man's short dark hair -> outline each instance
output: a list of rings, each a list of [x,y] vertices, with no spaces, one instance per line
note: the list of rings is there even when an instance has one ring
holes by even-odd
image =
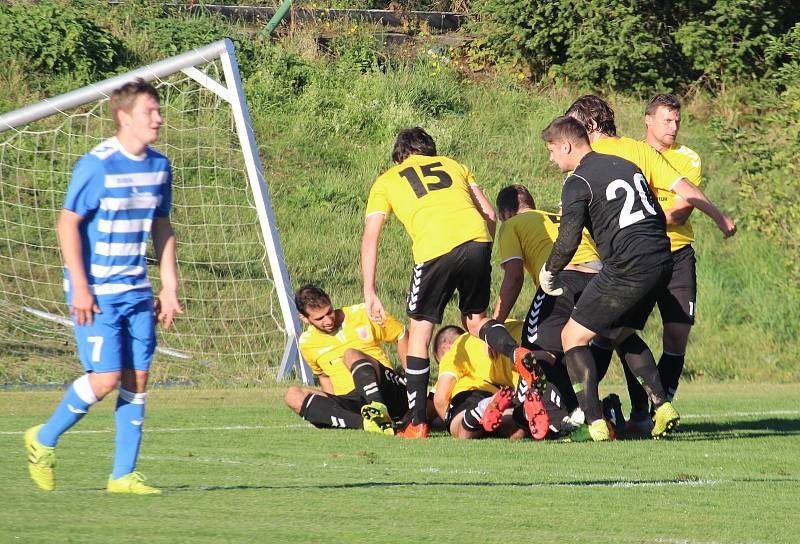
[[[593,131],[597,131],[609,136],[615,136],[617,135],[613,110],[606,101],[596,95],[585,95],[578,98],[568,109],[565,113],[565,115],[574,117],[582,123],[588,132]]]
[[[581,121],[569,116],[564,116],[555,118],[542,132],[541,138],[547,143],[554,143],[564,141],[568,141],[576,144],[583,143],[588,146],[590,145],[587,131]]]
[[[392,152],[392,160],[397,163],[400,163],[410,156],[415,154],[429,156],[433,156],[437,155],[436,145],[433,139],[425,130],[420,127],[415,127],[411,128],[403,129],[398,133]]]
[[[535,203],[533,197],[525,186],[520,184],[514,184],[501,189],[496,198],[496,205],[499,213],[507,211],[514,215],[519,211],[520,206],[525,206],[531,208],[535,208]]]
[[[674,94],[660,93],[654,96],[647,104],[645,110],[645,115],[654,115],[659,107],[663,107],[680,112],[681,108],[681,103],[678,97]]]
[[[307,317],[308,315],[306,311],[309,308],[319,309],[331,304],[331,300],[328,294],[320,288],[312,284],[306,284],[298,289],[295,294],[294,300],[298,312]]]
[[[114,90],[111,95],[109,102],[111,112],[117,126],[119,128],[119,120],[117,114],[120,110],[130,113],[136,99],[139,95],[144,94],[151,96],[155,101],[160,102],[158,92],[154,86],[140,78],[137,78]]]
[[[439,330],[434,337],[433,342],[433,349],[434,355],[438,362],[438,353],[441,347],[447,342],[452,342],[458,337],[465,333],[463,328],[453,325],[447,325],[439,329]]]

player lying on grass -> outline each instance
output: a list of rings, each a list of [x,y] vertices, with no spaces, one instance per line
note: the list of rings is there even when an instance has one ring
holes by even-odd
[[[285,403],[299,415],[317,427],[360,429],[394,435],[393,418],[401,418],[407,411],[406,378],[394,372],[392,365],[382,347],[381,343],[395,343],[400,360],[405,363],[408,338],[404,326],[388,314],[382,325],[370,320],[363,304],[334,309],[329,296],[319,287],[310,284],[302,287],[295,293],[295,303],[301,319],[308,326],[298,339],[301,352],[320,382],[321,391],[292,385],[285,394]]]
[[[551,420],[555,425],[551,431],[558,432],[561,421],[567,418],[567,412],[557,403],[548,402],[550,398],[560,401],[561,395],[551,383],[547,385],[546,400],[542,400],[537,389],[529,388],[523,381],[518,389],[514,381],[518,377],[509,361],[493,361],[483,342],[456,326],[448,325],[438,331],[433,342],[434,353],[439,363],[439,373],[434,395],[434,405],[438,414],[444,420],[447,429],[453,437],[464,439],[480,438],[485,436],[519,438],[530,436],[538,440],[544,439],[551,430]],[[518,321],[506,322],[508,332],[518,338],[522,331],[523,323]]]
[[[578,394],[578,401],[585,414],[593,440],[609,439],[609,427],[603,419],[597,386],[597,368],[589,345],[599,332],[619,328],[619,333],[610,336],[625,355],[625,362],[643,384],[656,410],[652,436],[657,439],[677,426],[680,416],[666,399],[652,354],[646,345],[634,332],[643,328],[659,291],[665,289],[673,269],[664,215],[641,171],[634,163],[616,156],[593,152],[584,125],[572,117],[556,118],[542,133],[551,160],[564,172],[572,172],[565,181],[562,190],[562,216],[558,236],[539,277],[541,289],[551,295],[561,295],[565,290],[562,274],[578,248],[584,227],[589,229],[603,263],[602,269],[586,286],[561,334],[564,358],[573,384],[586,384]]]
[[[519,347],[502,324],[486,315],[490,294],[492,237],[495,225],[495,212],[467,167],[447,157],[439,155],[433,138],[420,127],[400,130],[394,145],[392,159],[395,165],[376,179],[369,193],[361,251],[364,298],[369,316],[380,323],[386,319],[386,312],[377,294],[376,279],[379,239],[388,214],[394,212],[412,239],[413,269],[411,275],[406,312],[410,319],[407,375],[408,385],[408,404],[412,414],[412,422],[398,434],[411,438],[428,437],[426,405],[418,400],[426,398],[430,371],[429,346],[435,325],[441,323],[444,309],[456,290],[459,294],[459,310],[470,333],[482,339],[497,352],[505,355],[533,387],[544,386],[543,375],[530,351]]]
[[[726,238],[736,233],[735,222],[715,206],[699,188],[699,157],[696,169],[691,166],[692,158],[680,153],[667,152],[672,162],[653,148],[661,141],[648,131],[648,141],[644,142],[617,135],[614,112],[608,103],[596,95],[584,95],[576,100],[564,114],[578,119],[587,130],[593,151],[619,156],[634,163],[640,168],[651,188],[662,203],[666,205],[665,216],[668,232],[672,232],[671,240],[685,240],[685,234],[692,232],[681,225],[686,222],[692,209],[696,207],[713,219]],[[633,408],[630,420],[630,427],[635,430],[647,429],[652,423],[638,382],[626,366],[626,372]],[[669,342],[672,353],[684,353],[680,340],[688,337],[687,318],[683,317],[684,313],[694,314],[687,299],[684,308],[678,307],[667,311],[667,330],[671,332],[678,328],[676,342]],[[692,255],[688,255],[691,249],[673,255],[677,263],[672,293],[688,282],[694,283],[693,278],[689,278]],[[594,342],[594,352],[600,374],[607,368],[612,355],[611,346],[604,342]],[[665,361],[661,368],[672,370],[682,359]],[[659,308],[663,308],[667,298],[671,298],[669,290],[659,295]],[[695,290],[687,287],[687,291],[677,295],[685,300]],[[617,351],[624,364],[625,354],[617,345]],[[666,379],[667,387],[673,387],[674,379]],[[666,133],[661,135],[663,140],[674,143],[674,138],[668,141]],[[673,242],[670,248],[674,251],[681,248]],[[656,123],[656,118],[650,118],[648,127]],[[660,114],[662,123],[665,110],[660,110]],[[678,126],[673,124],[676,136]]]
[[[74,169],[57,226],[58,239],[65,265],[66,298],[72,315],[79,357],[86,373],[73,383],[49,420],[28,430],[24,437],[32,480],[43,490],[54,490],[55,446],[60,436],[77,423],[92,406],[119,387],[115,414],[116,432],[113,468],[107,484],[107,492],[155,495],[162,491],[143,483],[145,478],[135,469],[142,436],[148,372],[156,344],[154,315],[169,329],[175,314],[183,313],[177,298],[176,240],[169,218],[171,203],[171,168],[168,159],[148,146],[157,140],[162,121],[157,90],[140,79],[125,85],[111,94],[110,107],[117,127],[116,136],[102,142],[79,160]],[[148,237],[152,235],[162,286],[155,307],[145,259]]]

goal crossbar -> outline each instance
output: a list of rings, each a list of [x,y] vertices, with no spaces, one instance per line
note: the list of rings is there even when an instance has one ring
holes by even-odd
[[[114,90],[138,78],[152,82],[180,71],[221,98],[231,105],[240,145],[264,240],[268,249],[267,253],[287,336],[287,341],[277,374],[277,381],[283,381],[293,368],[298,378],[308,385],[314,381],[310,369],[301,356],[298,348],[297,337],[301,327],[297,312],[292,302],[292,291],[276,226],[268,190],[264,180],[262,164],[258,153],[251,121],[236,60],[232,41],[226,38],[202,47],[72,91],[47,99],[0,116],[0,134],[55,114],[68,115],[67,111],[97,100],[108,98]],[[228,87],[215,80],[194,66],[217,60],[221,62]]]

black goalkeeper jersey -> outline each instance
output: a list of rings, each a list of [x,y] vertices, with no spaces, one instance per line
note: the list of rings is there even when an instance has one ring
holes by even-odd
[[[616,156],[590,152],[585,156],[572,174],[565,180],[562,191],[562,216],[559,234],[547,263],[547,269],[556,273],[566,266],[579,244],[583,226],[587,227],[595,242],[604,267],[624,269],[655,266],[670,260],[670,244],[666,232],[665,216],[642,172],[634,163]]]

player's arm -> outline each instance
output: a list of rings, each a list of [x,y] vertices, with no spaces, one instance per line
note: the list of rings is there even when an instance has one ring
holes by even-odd
[[[570,176],[564,183],[562,191],[562,213],[558,235],[544,268],[552,274],[557,274],[568,264],[574,255],[581,241],[582,233],[588,214],[588,208],[591,201],[591,192],[587,183],[582,177]]]
[[[82,216],[68,209],[62,209],[58,220],[56,229],[63,260],[69,272],[72,290],[71,311],[78,325],[93,324],[93,313],[100,313],[100,310],[90,289],[85,269],[82,249],[82,244],[79,227],[83,220]]]
[[[333,395],[334,393],[332,382],[329,376],[323,373],[324,374],[318,374],[317,377],[319,381],[320,387],[323,392],[329,395]]]
[[[481,215],[486,223],[491,236],[494,238],[496,230],[496,224],[497,220],[495,210],[483,192],[477,184],[470,184],[469,189],[472,200]]]
[[[176,238],[168,215],[154,218],[151,232],[155,251],[155,256],[159,264],[159,273],[162,285],[156,304],[156,313],[158,320],[162,322],[165,329],[170,327],[176,314],[182,314],[183,310],[178,300],[178,279],[176,249]]]
[[[524,281],[524,275],[523,260],[520,258],[513,258],[502,263],[501,266],[504,271],[504,275],[496,303],[493,318],[502,323],[505,321],[514,305],[521,291]]]
[[[407,369],[407,362],[408,340],[408,330],[406,329],[401,337],[397,340],[396,347],[397,352],[404,370]]]
[[[374,213],[367,216],[361,246],[361,256],[363,291],[364,299],[369,317],[382,324],[386,318],[386,312],[376,292],[376,275],[379,239],[385,222],[385,213]]]
[[[444,421],[446,416],[446,413],[450,403],[452,390],[459,379],[456,376],[450,373],[441,373],[437,381],[433,400],[435,409],[440,418]]]
[[[686,202],[692,206],[697,208],[714,220],[726,239],[736,233],[736,225],[733,219],[719,210],[707,197],[700,188],[691,183],[687,178],[682,177],[670,188]]]
[[[695,207],[681,198],[675,198],[675,205],[671,208],[664,210],[667,226],[673,226],[682,225],[686,223]]]

